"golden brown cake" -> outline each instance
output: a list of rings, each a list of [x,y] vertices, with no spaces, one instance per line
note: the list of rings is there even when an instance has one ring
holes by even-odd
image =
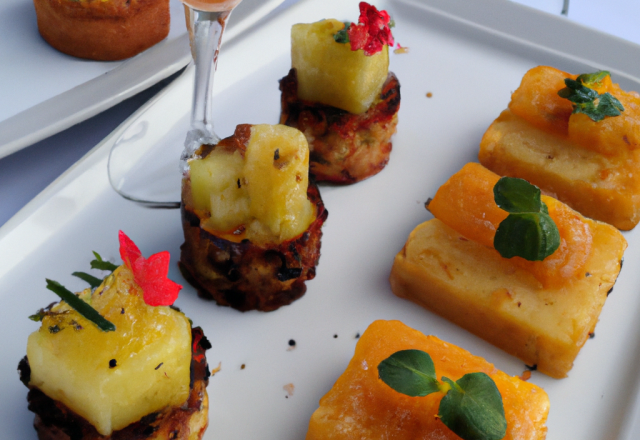
[[[302,296],[306,290],[305,281],[315,278],[315,268],[320,258],[321,228],[328,215],[316,186],[308,177],[309,152],[306,140],[298,130],[280,125],[238,125],[234,135],[213,146],[205,144],[189,162],[189,174],[183,179],[182,196],[182,221],[185,241],[181,248],[180,266],[184,276],[198,291],[200,296],[242,311],[253,310],[271,311],[288,304]]]
[[[120,60],[131,57],[156,44],[168,35],[170,23],[169,0],[34,0],[39,32],[50,45],[62,52],[76,57],[102,61]]]
[[[484,166],[501,175],[524,178],[537,186],[544,192],[567,204],[587,217],[609,223],[623,230],[631,230],[640,220],[640,173],[636,172],[640,165],[640,95],[635,92],[625,92],[607,76],[596,83],[584,86],[602,95],[608,93],[618,99],[624,109],[619,116],[608,116],[596,122],[584,113],[573,113],[572,102],[559,96],[558,92],[564,88],[566,79],[576,81],[578,76],[546,66],[539,66],[526,73],[519,88],[514,92],[508,108],[489,127],[480,144],[479,160]]]
[[[484,372],[492,378],[502,397],[507,428],[504,440],[541,440],[545,438],[547,430],[545,425],[549,409],[549,400],[544,390],[517,377],[510,377],[483,359],[433,336],[427,336],[397,321],[374,321],[358,340],[354,355],[345,371],[338,379],[332,388],[320,401],[319,408],[312,414],[306,440],[377,439],[402,440],[429,439],[460,440],[438,417],[442,393],[435,393],[422,397],[410,397],[396,391],[384,383],[379,376],[378,365],[392,354],[401,350],[416,349],[428,353],[433,361],[437,378],[444,376],[456,381],[468,372]]]
[[[416,227],[395,259],[390,278],[392,290],[397,296],[408,299],[444,317],[553,377],[561,378],[566,376],[581,348],[594,330],[604,303],[619,273],[626,241],[618,230],[607,224],[588,219],[550,197],[541,197],[560,232],[560,247],[543,261],[527,261],[520,257],[504,258],[493,248],[493,236],[498,225],[508,215],[493,202],[493,188],[499,177],[478,164],[471,163],[466,166],[439,189],[428,207],[436,217]]]

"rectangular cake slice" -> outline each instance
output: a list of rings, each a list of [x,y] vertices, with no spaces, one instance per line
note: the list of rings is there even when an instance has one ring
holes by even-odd
[[[428,353],[433,361],[437,378],[444,376],[456,381],[466,374],[481,372],[490,376],[501,394],[507,426],[504,440],[541,440],[545,438],[547,430],[545,425],[549,408],[549,400],[545,391],[535,385],[507,375],[497,369],[490,363],[458,347],[443,341],[434,336],[427,336],[397,321],[374,321],[363,334],[356,347],[355,353],[346,370],[338,379],[332,388],[320,401],[319,408],[312,414],[306,440],[370,439],[407,440],[423,439],[460,440],[438,417],[440,402],[444,393],[438,392],[421,397],[411,397],[395,391],[379,378],[378,364],[399,350],[416,349]]]
[[[620,233],[609,225],[586,219],[593,234],[592,250],[584,268],[584,276],[559,288],[543,288],[533,275],[498,254],[495,250],[468,239],[436,218],[418,226],[410,235],[404,247],[396,256],[390,278],[392,290],[397,296],[408,299],[442,316],[522,360],[528,365],[537,366],[538,370],[555,378],[566,377],[578,353],[595,327],[605,301],[617,278],[626,242]]]

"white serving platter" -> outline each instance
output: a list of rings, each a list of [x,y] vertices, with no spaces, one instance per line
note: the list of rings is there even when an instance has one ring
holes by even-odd
[[[39,326],[26,317],[57,298],[45,289],[44,277],[55,279],[76,291],[84,285],[69,275],[75,270],[87,270],[92,249],[118,264],[117,230],[121,229],[134,239],[145,255],[168,249],[173,257],[169,276],[185,285],[177,304],[204,330],[214,346],[208,353],[209,364],[223,368],[210,380],[210,424],[205,439],[301,439],[305,434],[310,415],[347,365],[360,334],[376,319],[398,319],[426,334],[433,334],[483,357],[510,375],[521,375],[524,363],[435,315],[393,295],[387,281],[393,259],[416,224],[432,218],[423,204],[449,176],[477,157],[478,144],[485,129],[506,105],[526,70],[542,63],[580,74],[606,67],[623,88],[640,90],[639,72],[632,61],[640,58],[640,47],[505,0],[380,0],[377,6],[389,10],[397,24],[394,33],[399,43],[410,48],[409,53],[391,56],[391,67],[402,83],[400,119],[389,166],[376,176],[350,187],[320,186],[329,217],[323,229],[322,255],[315,279],[307,283],[307,295],[290,305],[269,313],[242,313],[200,300],[190,286],[183,281],[176,266],[182,237],[178,210],[149,210],[123,200],[111,188],[105,171],[110,147],[124,136],[182,140],[190,103],[192,74],[183,75],[23,209],[0,230],[0,344],[4,351],[0,361],[0,423],[5,438],[35,438],[25,398],[27,391],[18,380],[16,365],[25,353],[27,335]],[[530,380],[546,390],[551,400],[548,440],[635,439],[639,437],[640,320],[640,271],[633,268],[640,263],[640,236],[634,231],[624,233],[629,243],[621,275],[602,312],[594,337],[585,344],[568,378],[557,381],[535,371]],[[357,19],[357,0],[305,0],[237,39],[223,51],[216,84],[216,132],[227,137],[238,123],[275,123],[279,119],[278,81],[289,69],[289,31],[291,24],[329,17]],[[167,169],[177,169],[177,156],[166,156]],[[289,339],[297,341],[295,350],[289,350]],[[282,387],[294,384],[293,396]]]
[[[127,60],[110,62],[84,60],[69,56],[54,49],[41,38],[37,29],[35,12],[32,1],[18,0],[3,0],[0,4],[0,56],[3,60],[0,72],[0,158],[19,150],[93,116],[103,111],[178,71],[189,63],[191,57],[185,23],[184,8],[179,0],[170,0],[171,25],[168,37],[153,47]],[[253,25],[285,0],[244,0],[233,13],[224,38],[224,42],[229,42]]]

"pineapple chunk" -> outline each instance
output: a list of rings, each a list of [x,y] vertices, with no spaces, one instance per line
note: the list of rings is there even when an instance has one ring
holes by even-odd
[[[349,44],[337,43],[332,36],[344,27],[344,23],[333,19],[307,24],[297,24],[292,27],[291,35],[292,43],[292,66],[297,72],[299,99],[321,103],[342,109],[355,114],[365,113],[379,95],[383,84],[387,78],[389,61],[388,46],[385,45],[382,51],[371,56],[366,56],[362,50],[352,51]]]
[[[221,232],[229,232],[241,226],[246,230],[245,234],[235,235],[239,239],[246,238],[255,242],[281,242],[292,238],[304,232],[315,218],[315,206],[307,199],[309,156],[309,148],[305,137],[300,131],[283,125],[270,125],[264,124],[251,126],[251,133],[243,155],[239,150],[230,151],[224,148],[214,148],[205,158],[190,160],[191,197],[194,208],[210,215],[204,224],[205,228]]]
[[[237,224],[242,224],[250,220],[249,199],[244,185],[240,184],[243,174],[244,160],[239,150],[232,153],[219,149],[214,149],[204,160],[194,160],[190,162],[190,171],[194,209],[209,212],[211,217],[210,223],[215,229],[224,231],[233,229]]]
[[[61,402],[93,425],[100,434],[108,435],[129,425],[146,415],[170,406],[181,405],[187,400],[190,390],[191,338],[190,322],[183,314],[168,307],[150,307],[143,302],[141,290],[134,281],[132,272],[123,265],[111,275],[92,293],[89,288],[79,295],[116,326],[116,332],[103,332],[62,301],[43,320],[41,328],[29,336],[27,350],[31,371],[30,386],[38,388],[51,398]]]

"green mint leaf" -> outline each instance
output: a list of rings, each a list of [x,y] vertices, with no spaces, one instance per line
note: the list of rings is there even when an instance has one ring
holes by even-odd
[[[378,370],[380,379],[397,392],[413,397],[424,396],[440,390],[439,383],[436,377],[434,364],[429,354],[423,351],[410,349],[399,351],[393,354],[378,365]]]
[[[624,109],[619,100],[609,93],[599,94],[594,90],[586,86],[598,86],[604,78],[610,74],[606,71],[600,71],[592,74],[582,74],[575,80],[568,78],[564,80],[566,87],[558,91],[558,95],[572,102],[573,106],[573,114],[582,113],[586,115],[597,123],[607,117],[612,117],[619,116]]]
[[[506,434],[507,423],[505,417],[502,398],[494,382],[486,373],[468,373],[455,382],[445,377],[441,379],[451,385],[451,390],[442,398],[439,408],[439,416],[442,422],[452,431],[464,440],[501,440]]]
[[[599,71],[594,73],[588,74],[582,74],[577,77],[577,81],[588,86],[599,86],[604,78],[611,75],[609,71]]]
[[[350,42],[349,36],[348,35],[348,31],[352,23],[348,22],[344,22],[345,26],[343,29],[334,34],[334,40],[338,43],[344,44]]]
[[[93,253],[96,258],[90,262],[92,270],[93,269],[97,269],[102,270],[109,271],[113,272],[118,266],[108,261],[103,260],[101,256],[96,252],[94,251]]]
[[[549,215],[547,206],[542,202],[539,188],[522,179],[507,177],[502,177],[494,187],[494,200],[499,207],[509,213],[506,219],[501,222],[494,237],[494,247],[504,259],[518,256],[530,261],[541,261],[552,254],[560,246],[560,236],[557,227]]]
[[[542,203],[540,197],[541,193],[539,188],[523,179],[507,177],[502,177],[496,184],[493,189],[495,203],[502,209],[510,213],[540,212]]]
[[[102,282],[102,279],[98,278],[86,273],[82,272],[73,272],[72,275],[85,281],[93,288],[99,287]]]
[[[620,101],[608,92],[600,95],[597,108],[604,116],[611,116],[609,117],[619,116],[624,109]]]
[[[518,256],[530,261],[541,261],[553,253],[559,247],[560,239],[558,229],[549,214],[540,213],[527,213],[511,214],[499,225],[494,238],[494,246],[503,258],[510,258]]]
[[[95,324],[99,328],[104,331],[115,331],[116,328],[114,324],[104,318],[92,307],[86,302],[67,289],[56,281],[46,279],[47,284],[47,288],[55,293],[71,307],[84,317]]]
[[[568,78],[564,80],[567,87],[561,89],[558,93],[558,95],[570,101],[575,104],[581,104],[593,102],[599,95],[596,91],[588,87],[584,86],[581,82]]]

